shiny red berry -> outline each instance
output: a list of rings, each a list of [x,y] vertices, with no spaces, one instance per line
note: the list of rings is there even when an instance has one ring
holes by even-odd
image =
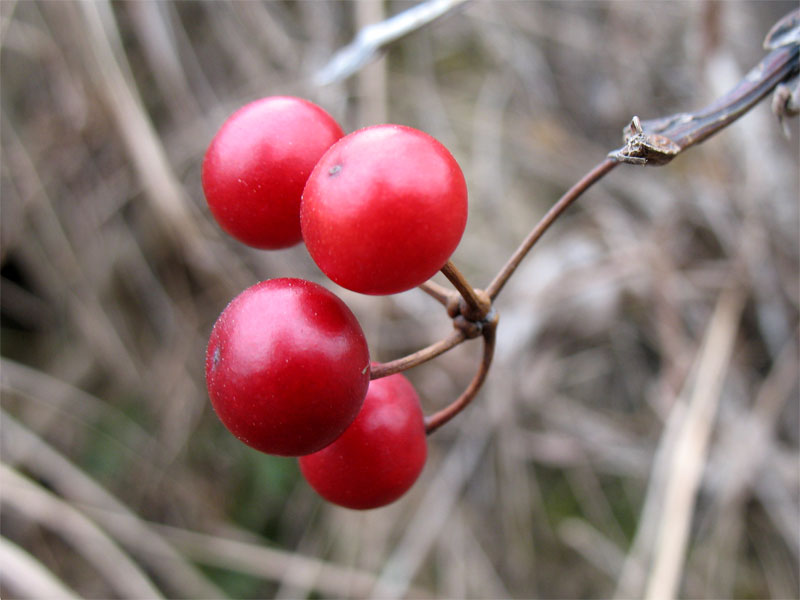
[[[322,497],[335,504],[354,509],[370,509],[387,505],[402,496],[414,483],[423,469],[427,455],[427,444],[423,416],[418,395],[409,381],[400,373],[371,381],[363,406],[355,420],[336,441],[318,452],[299,458],[301,470],[307,481]]]
[[[467,222],[467,189],[462,171],[449,151],[435,139],[419,130],[397,125],[379,125],[359,130],[342,138],[324,154],[307,181],[301,205],[301,223],[303,238],[314,261],[333,281],[348,289],[367,294],[389,294],[403,291],[419,285],[434,275],[450,257],[462,237]]]
[[[245,244],[261,249],[276,249],[292,246],[301,240],[299,213],[301,194],[307,179],[317,161],[329,147],[343,135],[341,128],[331,116],[315,104],[300,98],[277,96],[257,100],[236,111],[222,126],[207,149],[202,168],[202,184],[210,210],[222,229]]]
[[[314,452],[333,442],[356,417],[366,394],[369,381],[369,357],[367,343],[357,320],[345,304],[335,295],[319,285],[299,279],[284,278],[265,281],[248,288],[231,301],[214,324],[207,349],[205,367],[207,388],[214,409],[225,426],[239,439],[252,447],[267,453],[288,456],[297,456]]]

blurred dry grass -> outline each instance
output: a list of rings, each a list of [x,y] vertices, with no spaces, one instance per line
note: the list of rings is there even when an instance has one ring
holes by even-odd
[[[477,2],[394,45],[386,56],[344,83],[314,89],[309,76],[361,27],[410,6],[402,2],[4,2],[0,4],[2,91],[2,429],[0,593],[3,597],[392,597],[667,597],[673,589],[679,597],[796,598],[800,593],[798,338],[799,246],[797,121],[787,141],[764,104],[718,136],[660,169],[620,167],[583,197],[539,244],[501,295],[498,355],[487,385],[470,410],[432,437],[429,465],[411,493],[393,506],[363,514],[324,505],[299,478],[294,461],[266,457],[242,447],[224,431],[209,408],[202,378],[202,355],[211,324],[230,298],[257,279],[295,275],[327,284],[301,247],[274,253],[252,251],[221,235],[205,209],[198,175],[204,150],[223,118],[249,100],[276,93],[303,95],[324,105],[348,130],[384,120],[420,127],[442,140],[461,161],[471,190],[471,220],[455,261],[476,285],[485,285],[548,205],[619,142],[621,129],[635,113],[645,119],[699,107],[731,87],[762,56],[761,39],[774,21],[796,5],[792,2]],[[432,342],[450,327],[439,307],[417,290],[386,299],[338,291],[362,321],[376,359],[387,360]],[[410,373],[430,411],[454,398],[470,378],[477,349],[467,345]]]

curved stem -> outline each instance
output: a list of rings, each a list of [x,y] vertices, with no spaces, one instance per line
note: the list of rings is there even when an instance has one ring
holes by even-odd
[[[447,306],[451,296],[451,291],[444,287],[432,281],[428,281],[418,286],[421,290],[436,300],[442,305]]]
[[[446,262],[441,271],[454,286],[466,303],[472,313],[474,320],[479,320],[484,318],[491,308],[491,302],[485,296],[482,298],[470,284],[459,270],[455,266],[450,260]]]
[[[453,402],[443,409],[425,418],[425,432],[429,435],[449,421],[464,409],[478,393],[489,371],[494,353],[497,323],[497,316],[492,321],[485,324],[482,334],[484,339],[483,356],[478,370],[466,390]]]
[[[619,164],[614,158],[607,158],[596,166],[571,188],[553,205],[525,239],[511,257],[506,264],[486,289],[489,298],[494,300],[510,277],[533,246],[550,226],[569,206],[575,200],[581,195],[593,184]]]
[[[370,371],[370,379],[372,380],[398,373],[428,361],[458,345],[466,339],[465,333],[458,329],[454,329],[447,337],[433,344],[414,353],[386,363],[376,363],[371,366]]]

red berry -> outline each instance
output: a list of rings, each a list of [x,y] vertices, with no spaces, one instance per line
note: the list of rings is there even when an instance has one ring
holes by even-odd
[[[432,137],[418,130],[398,125],[379,125],[359,130],[339,140],[322,157],[307,181],[301,205],[301,222],[303,238],[314,261],[333,281],[346,288],[366,294],[388,294],[400,292],[419,285],[434,275],[450,257],[462,237],[467,222],[467,190],[463,173],[449,151]]]
[[[363,406],[355,420],[335,442],[318,452],[299,458],[302,473],[312,487],[323,497],[333,503],[353,509],[367,509],[380,507],[395,501],[411,487],[423,469],[427,455],[427,446],[423,415],[418,396],[410,382],[401,373],[371,381]]]
[[[335,440],[355,418],[361,406],[369,384],[369,359],[367,343],[356,318],[341,300],[322,286],[299,279],[284,278],[265,281],[248,288],[231,301],[214,324],[207,350],[205,367],[207,387],[212,404],[221,421],[241,441],[263,452],[287,456],[297,456],[317,451]]]
[[[328,148],[344,134],[332,116],[314,104],[301,98],[275,96],[257,100],[239,109],[224,123],[210,144],[203,163],[202,184],[210,210],[222,229],[245,244],[261,249],[276,249],[292,246],[301,240],[299,217],[300,200],[305,183],[315,164]]]

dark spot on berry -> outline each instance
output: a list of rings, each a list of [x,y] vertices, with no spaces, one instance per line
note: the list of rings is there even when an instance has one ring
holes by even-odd
[[[341,170],[342,166],[338,164],[336,165],[335,165],[329,169],[329,176],[334,176],[338,174]]]
[[[212,358],[212,370],[216,368],[220,361],[221,355],[219,347],[215,347]]]

